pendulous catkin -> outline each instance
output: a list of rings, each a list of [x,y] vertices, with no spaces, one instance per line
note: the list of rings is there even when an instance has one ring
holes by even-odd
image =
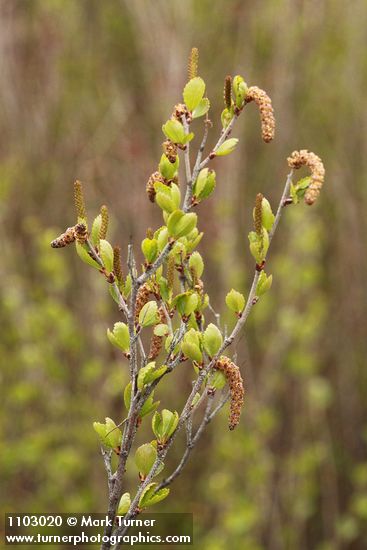
[[[325,169],[322,160],[315,154],[306,150],[302,150],[298,151],[294,151],[288,159],[287,159],[289,167],[297,169],[303,166],[307,166],[310,170],[311,174],[311,182],[305,193],[305,204],[312,205],[316,200],[324,183]]]
[[[149,360],[154,360],[159,354],[162,348],[164,338],[162,336],[158,336],[154,334],[151,340],[151,342],[149,354]],[[164,308],[161,306],[158,310],[159,318],[159,322],[162,323],[166,323],[166,318]]]
[[[275,120],[274,113],[271,100],[265,91],[255,86],[249,88],[245,98],[245,104],[254,101],[257,105],[260,112],[261,123],[262,133],[262,139],[267,143],[271,141],[274,137],[275,131]]]
[[[222,356],[215,362],[214,368],[222,371],[226,377],[230,390],[230,406],[229,425],[229,429],[232,430],[238,425],[244,400],[244,393],[245,393],[243,381],[239,367],[232,362],[227,356]]]

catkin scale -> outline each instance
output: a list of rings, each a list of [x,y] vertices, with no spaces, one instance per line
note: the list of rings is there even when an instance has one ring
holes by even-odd
[[[325,170],[321,159],[315,154],[306,150],[302,150],[298,151],[294,151],[287,160],[288,164],[291,168],[298,169],[303,166],[307,166],[310,170],[311,174],[311,182],[306,191],[304,198],[306,204],[311,205],[315,202],[318,197],[324,182]]]
[[[274,137],[275,131],[275,120],[274,113],[271,100],[264,90],[261,89],[256,86],[253,86],[249,88],[245,98],[245,103],[248,103],[254,101],[259,109],[261,122],[262,134],[262,139],[267,143],[271,141]]]
[[[230,390],[230,406],[229,425],[229,429],[232,430],[238,425],[244,400],[244,393],[245,393],[243,381],[239,367],[232,362],[228,357],[222,356],[215,362],[214,368],[222,371],[226,377]]]

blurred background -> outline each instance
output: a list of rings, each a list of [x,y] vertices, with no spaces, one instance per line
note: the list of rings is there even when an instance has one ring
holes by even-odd
[[[367,3],[363,0],[269,0],[265,2],[244,0],[134,0],[0,0],[0,188],[1,256],[0,275],[1,439],[0,457],[2,510],[10,512],[105,512],[107,493],[104,468],[92,422],[109,416],[120,422],[125,416],[121,391],[127,380],[127,366],[107,341],[105,329],[119,319],[102,278],[78,259],[72,246],[60,251],[50,249],[50,240],[75,221],[72,181],[83,180],[91,218],[105,202],[112,218],[111,241],[125,250],[131,236],[137,251],[147,228],[161,225],[159,209],[146,199],[145,184],[161,157],[161,125],[170,115],[185,85],[187,57],[192,45],[200,49],[199,73],[206,81],[213,125],[208,144],[213,146],[220,131],[223,79],[228,74],[242,74],[248,84],[263,87],[272,98],[277,120],[276,140],[267,146],[262,142],[257,109],[252,105],[245,109],[233,134],[241,140],[235,154],[212,164],[217,172],[217,192],[198,210],[205,236],[198,249],[206,260],[205,284],[216,310],[223,309],[224,296],[232,286],[246,293],[254,265],[248,251],[247,233],[251,229],[253,197],[261,190],[276,206],[287,174],[286,158],[294,149],[308,148],[322,157],[328,174],[319,201],[311,208],[301,204],[285,211],[269,257],[267,272],[274,274],[273,289],[254,309],[248,327],[235,350],[246,382],[247,398],[241,424],[234,433],[227,431],[227,409],[210,426],[181,478],[173,484],[170,497],[153,511],[193,511],[197,547],[204,550],[219,550],[228,545],[236,550],[326,550],[366,548],[367,526],[367,324],[366,266],[367,204],[367,62],[366,51]],[[163,406],[180,410],[183,394],[189,391],[193,371],[185,365],[165,381],[157,394]],[[140,444],[152,437],[150,419],[143,422]],[[168,460],[166,472],[174,468],[180,457],[181,443]],[[132,464],[127,488],[133,490],[138,478]],[[200,139],[202,128],[197,122],[194,130]]]

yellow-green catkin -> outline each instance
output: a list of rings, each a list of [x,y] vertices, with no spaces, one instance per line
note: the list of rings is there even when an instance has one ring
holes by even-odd
[[[118,245],[113,248],[113,270],[117,281],[120,288],[123,286],[123,274],[121,258],[121,249]]]
[[[86,221],[87,217],[86,216],[86,211],[83,190],[82,183],[78,180],[77,179],[74,183],[74,199],[76,211],[77,213],[78,221]]]
[[[199,55],[198,49],[199,48],[193,47],[190,53],[188,65],[188,76],[189,80],[196,77],[197,76]]]
[[[231,109],[232,99],[232,77],[228,74],[225,79],[224,88],[224,102],[227,109]]]
[[[107,206],[103,205],[100,210],[101,218],[101,225],[99,233],[99,239],[105,239],[107,234],[108,227],[109,217]]]
[[[260,237],[262,234],[262,205],[263,195],[259,192],[256,196],[255,204],[254,221],[254,227],[256,232]]]

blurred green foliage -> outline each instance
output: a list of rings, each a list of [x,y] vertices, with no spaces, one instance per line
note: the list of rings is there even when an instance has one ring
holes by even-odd
[[[275,143],[263,145],[256,110],[247,110],[234,134],[241,142],[226,164],[216,161],[217,191],[200,212],[206,239],[199,249],[206,261],[207,286],[217,311],[223,307],[225,295],[232,286],[244,292],[253,267],[245,239],[252,225],[252,204],[259,190],[276,204],[286,172],[286,158],[294,148],[307,147],[321,156],[326,166],[326,185],[317,204],[311,208],[300,205],[286,209],[266,270],[274,275],[272,290],[260,300],[235,351],[246,380],[247,398],[241,425],[234,434],[227,431],[225,410],[209,429],[182,477],[177,480],[160,510],[194,511],[197,546],[206,550],[219,550],[228,544],[236,550],[311,549],[315,550],[362,549],[367,535],[367,378],[366,215],[366,111],[367,59],[365,54],[366,2],[270,0],[266,2],[231,0],[171,1],[7,0],[1,1],[0,164],[0,216],[1,224],[0,307],[1,331],[0,344],[2,395],[0,467],[3,511],[105,511],[106,481],[92,422],[110,416],[117,422],[124,418],[122,390],[128,379],[127,365],[108,343],[105,329],[119,319],[101,278],[79,262],[72,249],[59,252],[50,249],[48,242],[73,221],[72,182],[76,178],[83,180],[90,207],[96,214],[101,202],[108,204],[112,214],[114,239],[125,248],[130,237],[139,244],[147,225],[157,226],[159,213],[147,202],[143,188],[160,155],[161,125],[181,95],[187,54],[193,45],[200,47],[200,73],[205,77],[215,113],[212,143],[219,132],[223,76],[242,73],[248,83],[262,86],[272,97],[278,124]],[[177,394],[166,380],[157,396],[167,408],[180,409],[182,392],[189,390],[192,372],[182,369],[173,378]],[[141,442],[151,437],[149,421],[143,421]],[[166,467],[173,468],[179,458],[179,445]]]

